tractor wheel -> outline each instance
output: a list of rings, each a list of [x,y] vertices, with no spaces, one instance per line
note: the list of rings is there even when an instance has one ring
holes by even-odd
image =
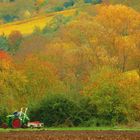
[[[14,119],[13,119],[12,123],[12,127],[15,128],[21,128],[22,124],[20,119],[16,118]]]

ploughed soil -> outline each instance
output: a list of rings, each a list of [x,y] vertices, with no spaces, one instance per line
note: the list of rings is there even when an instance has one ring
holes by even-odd
[[[24,132],[26,131],[22,131],[18,132],[0,132],[0,140],[140,140],[140,131],[133,132],[129,131],[28,131]]]

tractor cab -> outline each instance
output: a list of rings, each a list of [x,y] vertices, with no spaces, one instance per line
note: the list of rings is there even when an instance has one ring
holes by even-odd
[[[16,117],[19,117],[20,116],[20,112],[15,112],[12,114]]]

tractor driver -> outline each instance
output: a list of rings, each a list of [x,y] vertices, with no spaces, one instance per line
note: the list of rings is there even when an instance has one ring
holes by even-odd
[[[16,117],[19,117],[20,116],[20,112],[16,111],[12,114]]]

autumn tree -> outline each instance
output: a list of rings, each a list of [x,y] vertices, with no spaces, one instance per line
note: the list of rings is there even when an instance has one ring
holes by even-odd
[[[15,53],[17,50],[21,42],[23,37],[22,38],[22,34],[18,31],[13,31],[9,34],[8,39],[8,40],[10,47],[10,51],[13,53]]]
[[[140,88],[139,86],[140,82],[140,78],[137,72],[135,71],[131,71],[124,73],[120,73],[118,70],[106,67],[102,67],[102,68],[92,71],[90,76],[89,81],[81,93],[92,98],[92,103],[97,106],[98,117],[106,122],[106,121],[110,121],[108,123],[114,124],[123,123],[127,123],[132,121],[138,120],[140,116],[139,106],[140,96]]]
[[[140,26],[139,28],[140,20],[140,14],[132,9],[125,6],[120,5],[116,5],[116,6],[111,5],[109,6],[105,6],[99,7],[98,12],[98,14],[95,19],[97,22],[99,26],[97,33],[97,38],[99,45],[105,47],[110,55],[111,56],[113,55],[117,57],[118,61],[118,67],[123,71],[129,69],[129,62],[135,54],[136,51],[138,46],[137,41],[138,43],[138,35],[140,31]]]
[[[63,92],[64,89],[63,84],[59,79],[57,74],[57,70],[53,64],[49,63],[49,62],[42,59],[41,61],[41,56],[30,54],[30,56],[29,54],[23,62],[22,60],[22,63],[18,65],[18,69],[23,71],[27,78],[28,82],[27,88],[28,98],[28,104],[34,103],[34,101],[38,102],[45,97],[45,95],[53,93],[56,93]]]
[[[6,53],[2,51],[0,51],[0,111],[2,114],[4,110],[8,111],[13,111],[25,105],[26,104],[25,97],[25,90],[26,82],[27,82],[26,78],[22,73],[22,72],[16,70],[16,69],[12,61],[12,58]]]
[[[35,0],[35,1],[34,5],[37,13],[39,12],[41,5],[46,1],[44,0]]]
[[[7,37],[5,35],[1,35],[3,36],[0,36],[0,50],[7,51],[9,50],[9,45]]]

